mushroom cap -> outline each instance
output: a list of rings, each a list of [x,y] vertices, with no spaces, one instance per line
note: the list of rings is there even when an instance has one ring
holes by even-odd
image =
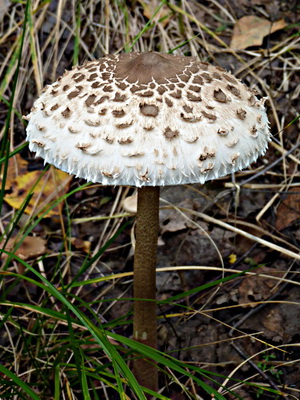
[[[88,180],[106,185],[158,186],[201,182],[217,178],[246,167],[266,151],[270,136],[264,104],[265,99],[258,100],[248,88],[231,74],[222,69],[200,61],[194,58],[151,52],[112,55],[74,67],[51,85],[45,87],[41,95],[35,102],[30,114],[26,118],[29,122],[27,130],[28,147],[47,162],[69,173]]]

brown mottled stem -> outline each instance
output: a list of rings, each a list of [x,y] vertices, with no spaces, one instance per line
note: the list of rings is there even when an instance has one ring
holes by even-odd
[[[157,348],[157,333],[156,310],[156,272],[157,244],[159,224],[159,187],[143,187],[138,190],[138,204],[136,228],[136,241],[134,261],[134,310],[133,333],[134,339],[153,348]],[[158,372],[157,367],[145,359],[136,359],[134,362],[134,372],[139,384],[155,391],[158,391]],[[138,299],[148,299],[153,301],[143,301]]]

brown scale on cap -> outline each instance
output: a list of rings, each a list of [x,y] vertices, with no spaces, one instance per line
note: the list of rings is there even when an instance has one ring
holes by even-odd
[[[53,111],[57,110],[60,106],[60,105],[56,103],[56,104],[51,107],[50,110]]]
[[[244,120],[246,117],[247,112],[246,111],[242,109],[238,109],[236,112],[237,116],[239,119]]]
[[[117,92],[112,100],[115,102],[125,102],[127,98],[127,96],[123,94]]]
[[[69,126],[68,125],[68,129],[71,134],[76,134],[80,132],[80,129],[77,129],[73,127]]]
[[[100,75],[101,79],[104,81],[106,81],[110,79],[111,78],[111,74],[110,72],[106,72],[101,74]]]
[[[213,72],[212,77],[213,75],[213,78],[218,80],[222,80],[222,78],[220,74],[216,72]]]
[[[148,170],[143,174],[138,177],[143,181],[148,182],[150,181]]]
[[[216,155],[216,151],[212,149],[208,149],[207,145],[206,147],[205,145],[203,153],[199,155],[199,161],[204,161],[208,158],[214,158]]]
[[[210,162],[211,163],[208,163],[206,167],[200,169],[201,173],[205,173],[204,174],[209,172],[210,171],[214,168],[214,163]]]
[[[217,135],[223,136],[227,136],[229,134],[229,130],[225,128],[219,128],[217,132],[219,134]]]
[[[194,92],[199,93],[201,91],[201,87],[197,85],[190,85],[189,87],[188,85],[188,90],[190,90]]]
[[[105,141],[106,142],[109,144],[113,144],[115,139],[113,137],[107,136],[103,138]]]
[[[226,103],[228,101],[227,97],[220,87],[219,89],[215,90],[214,91],[213,95],[215,100],[221,103]]]
[[[177,89],[176,91],[169,93],[170,96],[176,99],[180,99],[182,96],[182,91]]]
[[[130,127],[133,123],[133,121],[130,122],[118,124],[115,125],[116,128],[121,129],[125,129]]]
[[[151,104],[141,104],[139,105],[140,111],[141,113],[146,116],[155,117],[157,116],[159,112],[159,108],[155,105]]]
[[[154,93],[152,90],[148,90],[143,92],[138,92],[137,95],[141,97],[151,97],[155,94]]]
[[[169,84],[165,86],[170,90],[174,90],[175,89],[175,85],[173,84]]]
[[[194,123],[199,122],[202,118],[202,116],[198,117],[190,116],[186,116],[182,113],[181,112],[180,116],[182,120],[187,122]]]
[[[257,131],[258,131],[256,125],[253,125],[250,131],[250,133],[253,137],[257,137],[258,136]]]
[[[114,110],[112,111],[112,115],[117,118],[121,118],[121,117],[125,116],[125,112],[122,108],[121,110]],[[100,115],[104,115],[106,114],[102,114]]]
[[[119,89],[123,91],[127,89],[129,86],[129,85],[124,82],[120,82],[119,84],[117,81],[116,85]]]
[[[235,164],[236,161],[240,155],[240,153],[236,153],[232,155],[231,158],[231,163],[234,164]]]
[[[222,74],[225,79],[229,82],[233,84],[236,84],[237,82],[237,81],[234,77],[224,73],[225,74]]]
[[[113,85],[107,85],[103,86],[103,91],[106,92],[113,92],[114,90],[112,86]]]
[[[202,98],[199,94],[198,96],[190,92],[188,92],[187,95],[187,99],[193,102],[201,102],[202,100]]]
[[[98,74],[97,73],[93,73],[90,75],[89,76],[87,80],[89,82],[94,81],[98,76]]]
[[[165,99],[165,103],[166,103],[168,107],[173,107],[173,103],[170,99],[166,97]]]
[[[189,73],[194,74],[196,74],[199,70],[199,65],[198,65],[196,63],[192,64],[189,68]]]
[[[201,76],[205,81],[205,82],[209,83],[214,79],[207,73],[202,73]]]
[[[107,109],[105,108],[98,110],[98,114],[102,116],[107,114]]]
[[[137,85],[134,85],[130,87],[130,91],[133,93],[137,93],[136,92],[141,90],[141,87]]]
[[[100,126],[101,122],[100,120],[94,120],[96,121],[90,120],[84,120],[84,123],[88,126],[92,127],[96,127]]]
[[[109,100],[109,96],[101,96],[99,100],[98,100],[92,105],[96,106],[103,103],[108,100]]]
[[[241,97],[240,92],[240,90],[235,86],[231,85],[227,85],[227,87],[226,88],[233,94],[237,97]]]
[[[165,137],[168,141],[172,141],[173,140],[179,136],[179,131],[177,130],[173,130],[169,127],[167,127],[164,131],[164,133],[163,133]]]
[[[113,178],[113,174],[109,172],[101,170],[103,171],[101,171],[102,175],[103,175],[108,178],[112,179]]]
[[[65,107],[67,108],[65,110],[61,112],[61,115],[65,118],[70,118],[72,112],[71,111],[69,107]]]
[[[37,145],[37,146],[41,148],[45,147],[45,143],[35,140],[34,140],[31,142]]]
[[[68,92],[67,98],[70,100],[78,96],[79,96],[80,92],[79,90],[75,90],[77,91],[73,91],[69,93]]]
[[[193,112],[193,108],[187,105],[185,105],[184,104],[183,109],[186,113],[192,113]]]
[[[90,94],[92,95],[89,95],[85,101],[85,105],[89,107],[90,106],[94,103],[95,103],[95,101],[97,97],[95,94]]]
[[[253,94],[249,97],[248,101],[250,106],[255,106],[256,102],[256,99],[254,95]]]
[[[158,95],[163,95],[167,90],[165,87],[161,86],[160,85],[157,89],[157,92],[160,94]]]
[[[205,62],[201,62],[200,61],[199,66],[200,69],[205,71],[209,69],[207,68],[211,65],[210,64]]]
[[[190,78],[191,75],[189,74],[181,74],[183,75],[178,75],[179,78],[182,82],[187,83],[189,82]]]
[[[74,75],[76,76],[73,76],[74,81],[77,83],[81,82],[81,81],[85,80],[85,75],[80,73],[76,74]]]
[[[128,157],[132,158],[135,157],[141,157],[145,155],[145,152],[140,151],[137,151],[129,153],[125,156]]]
[[[118,143],[122,145],[132,144],[131,143],[133,142],[133,138],[129,137],[125,138],[122,138],[118,140]]]
[[[74,146],[78,149],[84,152],[85,152],[93,145],[90,143],[78,143]]]
[[[193,84],[197,84],[202,85],[204,84],[204,82],[203,78],[199,75],[198,75],[194,77],[192,81]]]
[[[101,87],[102,85],[100,81],[98,81],[93,83],[92,83],[91,87],[94,89]]]
[[[202,115],[208,119],[212,121],[215,121],[217,119],[216,115],[209,113],[207,113],[207,112],[203,110],[202,112],[201,110]]]

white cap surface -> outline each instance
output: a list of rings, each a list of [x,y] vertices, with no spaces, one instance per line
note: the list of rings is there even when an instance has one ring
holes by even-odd
[[[232,75],[220,68],[199,61],[194,58],[152,52],[111,55],[73,68],[51,85],[45,88],[26,118],[29,122],[27,129],[29,148],[50,163],[67,172],[90,181],[109,185],[156,186],[195,183],[217,178],[246,167],[266,151],[270,136],[267,117],[264,106],[264,99],[258,100],[249,89]]]

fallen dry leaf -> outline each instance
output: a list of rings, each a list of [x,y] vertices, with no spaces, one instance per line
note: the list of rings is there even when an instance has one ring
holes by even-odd
[[[72,178],[70,175],[62,171],[52,167],[42,176],[43,172],[39,170],[28,172],[27,167],[27,161],[21,158],[22,157],[18,154],[9,160],[8,173],[6,183],[6,191],[11,191],[5,195],[4,199],[12,208],[19,209],[28,195],[30,194],[33,187],[41,176],[41,178],[34,188],[34,194],[26,208],[25,213],[29,214],[34,210],[38,209],[48,204],[55,199],[67,192]],[[59,205],[51,210],[49,212],[46,216],[59,214]]]
[[[172,233],[187,229],[187,228],[196,229],[198,228],[183,215],[176,210],[172,209],[163,209],[160,213],[160,230],[161,234],[165,234],[167,232]],[[184,198],[177,206],[189,209],[193,209],[193,201],[188,198]]]
[[[275,224],[276,229],[280,231],[281,230],[286,228],[292,223],[300,218],[300,198],[299,194],[295,193],[296,194],[289,194],[282,202],[279,206],[277,210],[277,216]],[[296,192],[299,191],[300,193],[300,187],[296,187],[292,190]]]
[[[284,329],[283,326],[284,319],[282,313],[280,312],[280,308],[275,306],[270,309],[267,314],[266,317],[261,320],[263,326],[271,332],[280,338],[283,336]],[[273,339],[274,341],[274,336]]]
[[[286,25],[285,21],[282,19],[272,23],[272,22],[266,19],[255,16],[245,16],[238,20],[235,24],[231,41],[230,46],[233,50],[240,50],[245,49],[249,47],[262,45],[264,37],[278,30],[283,29]]]
[[[143,13],[146,18],[151,19],[159,6],[160,6],[161,2],[158,0],[151,0],[147,3],[141,0],[140,2],[143,8]],[[158,22],[159,21],[162,25],[164,28],[169,22],[169,18],[167,17],[170,12],[170,10],[164,5],[163,5],[158,12],[154,18],[154,21]]]
[[[239,287],[239,292],[240,296],[239,301],[240,304],[249,303],[258,301],[262,301],[268,299],[275,292],[271,290],[278,284],[278,280],[272,278],[272,276],[279,278],[284,276],[284,272],[268,267],[263,266],[255,270],[255,273],[260,274],[269,275],[265,276],[254,275],[245,277]],[[253,307],[257,306],[252,304],[251,306]]]
[[[79,238],[73,237],[71,239],[71,243],[77,250],[81,250],[89,254],[90,252],[91,246],[91,242],[89,241],[83,240]]]
[[[46,251],[46,240],[43,239],[39,237],[29,236],[27,236],[24,240],[19,248],[14,252],[17,256],[23,260],[28,260],[29,258],[38,256],[44,254]],[[15,243],[16,238],[10,238],[5,248],[9,253],[13,250]],[[1,257],[6,258],[7,256],[4,252]]]

